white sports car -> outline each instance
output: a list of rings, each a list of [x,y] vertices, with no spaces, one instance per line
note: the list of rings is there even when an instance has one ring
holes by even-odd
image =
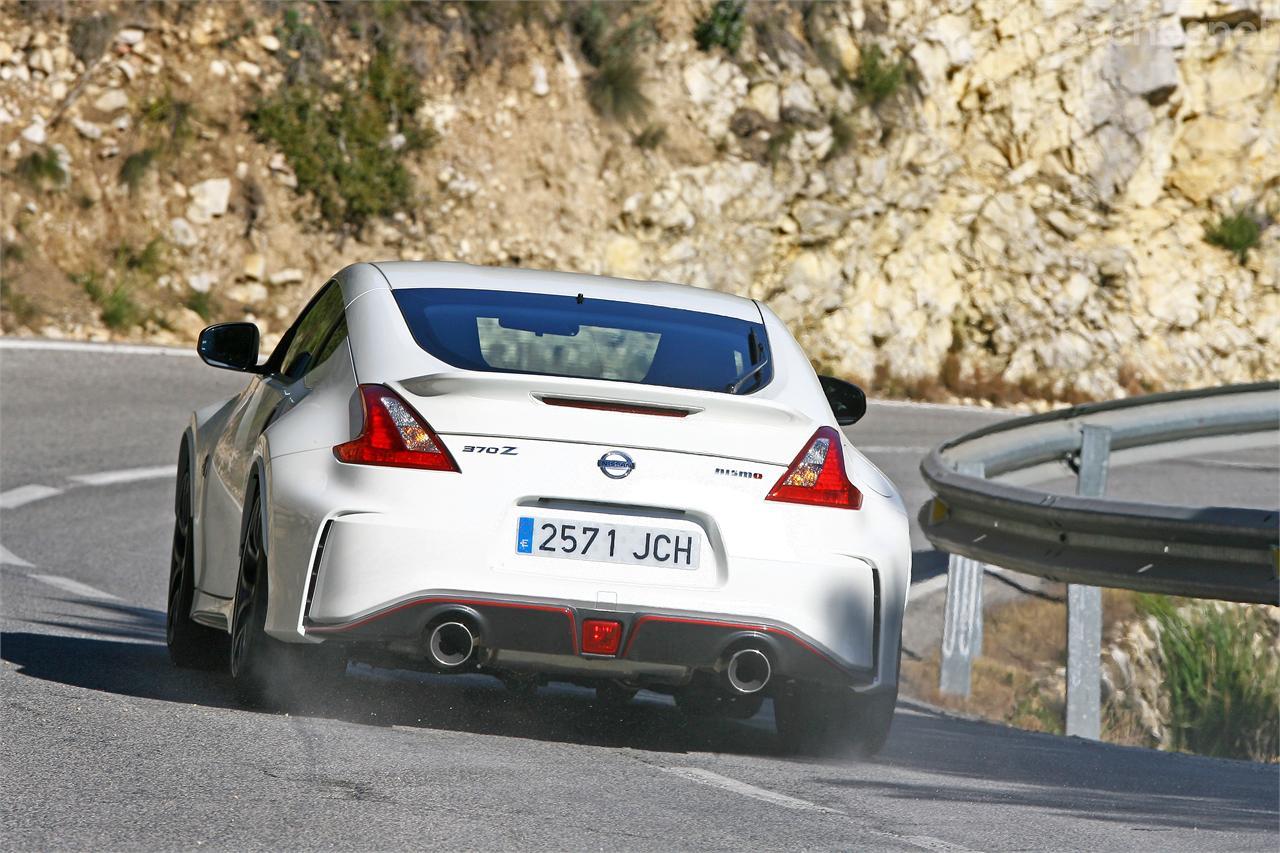
[[[866,412],[863,392],[840,380],[818,376],[779,318],[757,301],[686,286],[457,264],[396,262],[351,265],[322,287],[264,363],[259,364],[257,327],[247,322],[212,325],[201,334],[197,351],[207,363],[253,375],[239,396],[194,413],[180,446],[167,636],[171,658],[182,666],[227,666],[248,700],[264,701],[289,665],[360,657],[445,672],[485,671],[524,688],[552,679],[593,685],[602,701],[625,702],[640,688],[670,693],[688,712],[751,716],[771,696],[782,744],[793,750],[878,750],[887,735],[896,698],[910,559],[907,514],[893,486],[840,432]]]

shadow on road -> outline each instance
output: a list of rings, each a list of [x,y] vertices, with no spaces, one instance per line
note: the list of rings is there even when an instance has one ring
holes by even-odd
[[[1054,811],[1077,818],[1131,824],[1137,832],[1191,827],[1216,831],[1275,831],[1280,767],[1191,757],[1030,733],[988,723],[956,719],[908,703],[899,710],[887,750],[875,763],[810,762],[813,784],[902,798],[927,807],[929,803],[993,803]],[[292,714],[381,727],[398,726],[661,752],[709,752],[768,757],[777,755],[770,704],[752,721],[709,720],[686,717],[667,698],[645,693],[628,707],[612,708],[593,701],[593,691],[556,685],[529,697],[512,693],[488,676],[407,675],[355,665],[348,676],[317,686],[310,682],[288,707]],[[0,635],[0,656],[26,676],[81,688],[160,701],[238,710],[228,676],[174,669],[163,646],[162,613],[110,602],[80,603],[96,611],[83,618],[64,617],[58,625],[99,637],[12,632]],[[938,775],[952,782],[939,787]]]

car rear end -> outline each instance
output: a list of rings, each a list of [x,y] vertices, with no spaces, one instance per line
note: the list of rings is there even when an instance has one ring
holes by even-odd
[[[273,488],[289,490],[282,503],[326,507],[306,577],[298,628],[305,636],[374,646],[447,672],[473,669],[678,690],[699,683],[741,695],[762,694],[790,681],[872,690],[896,684],[899,633],[908,561],[906,515],[888,482],[835,429],[812,370],[780,322],[753,302],[722,297],[718,313],[633,301],[634,293],[574,292],[578,285],[537,282],[532,291],[412,286],[366,294],[348,308],[360,391],[352,413],[352,438],[328,454],[304,453],[273,460]],[[377,325],[379,339],[364,346],[355,330]]]

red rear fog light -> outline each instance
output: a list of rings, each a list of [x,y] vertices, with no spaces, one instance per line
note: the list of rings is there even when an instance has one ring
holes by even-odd
[[[584,653],[603,655],[616,655],[618,651],[622,634],[622,626],[621,622],[590,619],[583,622],[582,649]]]

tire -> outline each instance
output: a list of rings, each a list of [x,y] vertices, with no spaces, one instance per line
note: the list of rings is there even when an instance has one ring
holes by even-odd
[[[175,507],[175,520],[167,601],[166,643],[171,661],[177,667],[204,670],[216,670],[224,665],[227,638],[224,633],[194,622],[190,617],[194,593],[194,545],[192,533],[192,512],[190,468],[184,448],[180,458]]]
[[[299,704],[305,693],[323,692],[326,681],[335,680],[345,672],[347,659],[341,648],[287,643],[277,640],[266,633],[265,624],[269,598],[266,549],[264,545],[259,497],[256,493],[252,499],[243,543],[233,611],[229,666],[238,699],[247,707],[269,710],[292,708]]]
[[[848,691],[838,693],[797,686],[776,695],[774,700],[775,726],[784,751],[791,754],[869,758],[879,753],[887,740],[892,723],[897,697],[897,690],[871,694],[859,694]]]

